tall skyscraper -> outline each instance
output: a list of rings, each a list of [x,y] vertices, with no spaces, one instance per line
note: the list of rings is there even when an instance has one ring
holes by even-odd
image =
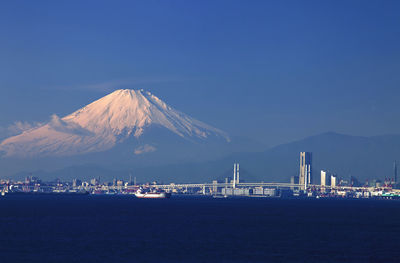
[[[334,188],[337,186],[337,176],[331,175],[331,187]]]
[[[323,170],[321,170],[321,181],[320,185],[322,186],[326,186],[327,184],[327,178],[328,180],[327,176],[327,172]]]
[[[310,152],[300,152],[300,167],[299,180],[299,184],[304,186],[304,189],[306,189],[308,185],[312,183],[312,153]]]
[[[396,184],[400,182],[398,182],[397,173],[397,164],[395,160],[394,162],[393,168],[394,176],[394,183]]]

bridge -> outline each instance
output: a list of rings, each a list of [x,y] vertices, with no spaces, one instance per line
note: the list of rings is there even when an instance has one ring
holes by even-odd
[[[167,184],[159,184],[141,185],[144,187],[148,187],[170,191],[174,190],[200,188],[200,189],[211,188],[253,188],[259,187],[268,188],[287,188],[300,190],[304,190],[304,185],[287,183],[282,183],[274,182],[268,183],[264,182],[254,183],[232,183],[210,183],[178,184],[173,183]],[[366,186],[328,186],[324,186],[313,184],[307,186],[308,190],[312,189],[319,190],[324,189],[335,190],[358,191],[368,191],[370,192],[378,190],[387,190],[400,191],[400,190],[395,190],[390,186],[383,186],[378,188]],[[136,186],[129,186],[127,188],[133,188]]]

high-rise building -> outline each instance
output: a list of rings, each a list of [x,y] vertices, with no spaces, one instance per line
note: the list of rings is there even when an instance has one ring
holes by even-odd
[[[331,187],[334,188],[337,186],[337,177],[333,175],[331,175]]]
[[[300,164],[299,183],[300,185],[304,186],[304,189],[306,189],[308,185],[312,183],[312,153],[310,152],[300,152]]]
[[[394,162],[393,168],[394,176],[394,183],[396,184],[400,183],[398,182],[397,173],[397,164],[395,160]]]
[[[330,175],[327,175],[327,172],[323,170],[321,170],[321,181],[320,185],[323,186],[327,186],[329,183],[329,179],[331,179],[327,177]]]

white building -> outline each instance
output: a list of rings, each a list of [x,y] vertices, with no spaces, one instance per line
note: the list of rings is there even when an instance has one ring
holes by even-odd
[[[331,175],[331,187],[333,188],[337,186],[337,177],[333,175]]]
[[[321,170],[321,181],[320,185],[322,186],[326,186],[327,184],[327,172],[323,170]]]

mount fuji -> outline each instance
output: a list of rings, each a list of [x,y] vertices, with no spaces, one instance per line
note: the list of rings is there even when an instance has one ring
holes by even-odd
[[[230,142],[230,138],[225,132],[197,120],[173,108],[151,93],[143,90],[136,90],[125,89],[118,90],[64,117],[60,118],[54,114],[49,122],[28,130],[18,135],[5,139],[0,145],[0,150],[2,157],[23,159],[36,158],[80,156],[106,152],[123,156],[128,159],[162,150],[167,153],[176,147],[176,143],[183,145],[196,145],[200,146],[212,142],[216,142],[226,144]]]

